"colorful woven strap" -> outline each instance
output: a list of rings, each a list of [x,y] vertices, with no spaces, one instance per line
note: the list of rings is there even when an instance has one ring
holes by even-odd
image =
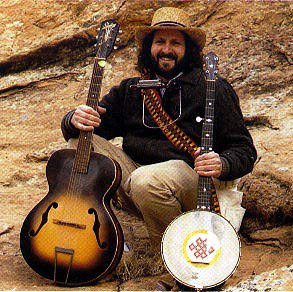
[[[197,152],[198,147],[192,139],[181,129],[177,126],[163,108],[161,102],[160,96],[156,90],[149,89],[147,90],[142,90],[143,99],[145,104],[154,120],[172,144],[176,146],[179,150],[187,151],[191,154],[194,159],[196,150]]]
[[[141,90],[144,103],[147,108],[153,119],[161,130],[172,144],[177,148],[181,150],[186,151],[195,159],[196,157],[195,153],[198,149],[198,147],[194,141],[181,129],[176,125],[172,119],[166,112],[163,108],[159,94],[157,90],[151,89],[143,89]],[[214,185],[211,190],[211,203],[210,201],[211,210],[215,212],[220,214],[220,207],[218,197],[215,190]]]

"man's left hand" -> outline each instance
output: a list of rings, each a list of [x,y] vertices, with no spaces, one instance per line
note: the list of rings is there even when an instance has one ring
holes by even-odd
[[[214,152],[211,152],[200,155],[200,150],[198,150],[198,155],[194,162],[194,169],[198,175],[202,176],[213,177],[217,178],[221,175],[222,169],[222,163],[219,154]]]

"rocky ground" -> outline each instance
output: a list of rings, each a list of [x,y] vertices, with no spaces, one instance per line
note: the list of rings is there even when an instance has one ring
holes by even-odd
[[[293,191],[292,182],[293,178],[292,43],[292,3],[286,2],[164,1],[58,1],[8,0],[0,3],[0,105],[1,109],[0,132],[1,173],[0,180],[0,290],[68,290],[64,288],[52,286],[50,282],[39,277],[25,263],[19,250],[19,232],[24,218],[35,204],[46,195],[48,187],[45,172],[46,162],[53,151],[66,147],[60,129],[60,122],[64,114],[70,109],[85,101],[93,65],[93,45],[96,32],[101,20],[112,17],[118,20],[123,30],[117,52],[113,52],[105,69],[102,94],[125,77],[136,75],[133,62],[137,53],[133,36],[133,27],[138,24],[149,23],[154,10],[162,6],[172,5],[185,8],[190,15],[194,25],[200,26],[207,31],[207,45],[204,52],[215,51],[220,57],[219,70],[233,85],[239,96],[244,116],[258,151],[258,160],[253,173],[243,178],[239,186],[244,193],[243,205],[247,210],[241,230],[242,255],[239,267],[223,288],[229,290],[292,290],[293,278]],[[116,212],[121,222],[130,251],[125,252],[114,276],[94,286],[74,288],[78,290],[152,290],[158,278],[170,278],[164,269],[159,257],[151,253],[147,233],[142,221],[120,211]]]

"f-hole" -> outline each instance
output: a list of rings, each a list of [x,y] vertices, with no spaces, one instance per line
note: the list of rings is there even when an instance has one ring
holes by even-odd
[[[33,230],[33,228],[30,232],[29,230],[29,236],[34,237],[39,233],[42,228],[48,221],[48,216],[49,212],[52,207],[55,209],[58,207],[58,203],[56,202],[54,202],[50,204],[46,210],[42,215],[42,219],[40,224],[36,231]]]
[[[105,241],[101,243],[101,241],[99,235],[100,223],[98,217],[97,211],[93,208],[90,208],[88,211],[89,214],[94,214],[95,218],[95,222],[93,228],[93,230],[95,234],[98,245],[101,249],[105,249],[107,247],[107,243]]]

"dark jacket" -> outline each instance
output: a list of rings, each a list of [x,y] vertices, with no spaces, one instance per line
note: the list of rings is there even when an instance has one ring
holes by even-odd
[[[155,163],[175,159],[185,160],[192,168],[195,163],[190,155],[175,148],[159,129],[148,128],[142,123],[143,103],[140,90],[130,88],[130,84],[137,84],[138,78],[130,78],[122,81],[120,85],[112,88],[103,98],[99,105],[108,109],[102,116],[101,126],[95,129],[94,133],[108,139],[123,136],[123,150],[135,161],[142,165]],[[251,136],[245,126],[237,95],[229,83],[223,79],[219,77],[216,82],[215,118],[214,123],[214,151],[218,153],[225,165],[225,170],[219,179],[223,180],[230,180],[241,177],[251,171],[257,156]],[[176,81],[174,85],[167,88],[162,98],[163,107],[174,120],[179,114],[179,91],[181,86],[182,104],[182,113],[176,124],[199,145],[201,141],[202,122],[196,121],[197,116],[203,118],[205,109],[206,85],[204,74],[201,69],[196,69],[188,74],[180,76]],[[79,132],[70,122],[73,110],[65,115],[62,121],[62,131],[66,140],[72,137],[77,137]],[[156,126],[146,109],[144,122],[151,126]]]

